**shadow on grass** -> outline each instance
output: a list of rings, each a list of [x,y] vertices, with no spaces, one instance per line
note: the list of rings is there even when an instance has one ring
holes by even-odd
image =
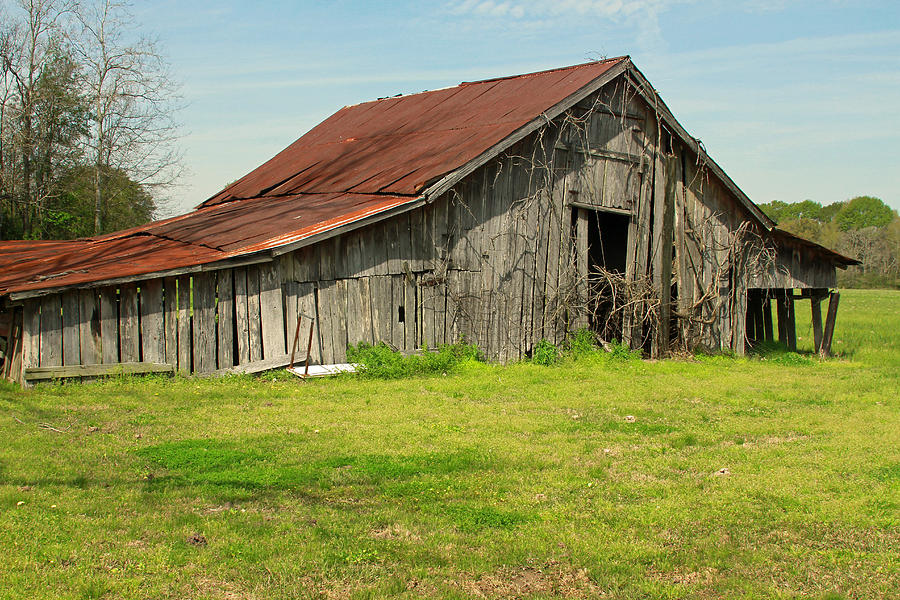
[[[371,486],[386,490],[403,481],[487,470],[497,466],[496,459],[472,450],[402,455],[373,454],[337,455],[310,460],[296,459],[291,456],[288,444],[280,444],[276,438],[233,441],[208,439],[186,440],[161,444],[139,450],[134,453],[146,461],[148,469],[147,490],[152,492],[181,487],[198,487],[217,495],[229,497],[256,495],[261,492],[284,490],[309,496],[340,486]]]
[[[757,342],[749,349],[749,355],[760,360],[786,366],[811,366],[817,363],[818,359],[818,355],[814,352],[810,351],[792,351],[782,342],[770,341],[772,342]]]

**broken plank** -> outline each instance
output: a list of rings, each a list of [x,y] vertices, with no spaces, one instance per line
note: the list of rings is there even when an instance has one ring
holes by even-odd
[[[175,369],[173,364],[140,362],[130,362],[126,363],[83,365],[79,365],[52,367],[34,367],[25,369],[24,377],[29,382],[57,379],[83,377],[94,377],[116,375],[147,374],[152,373],[173,373]]]

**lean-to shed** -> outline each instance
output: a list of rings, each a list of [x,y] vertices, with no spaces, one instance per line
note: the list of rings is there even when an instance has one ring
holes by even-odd
[[[835,270],[856,261],[777,229],[681,126],[628,56],[518,76],[465,83],[449,88],[344,107],[270,160],[186,214],[108,235],[72,241],[0,241],[0,322],[6,341],[3,376],[16,380],[106,372],[126,364],[130,370],[174,369],[188,374],[284,366],[301,319],[303,356],[308,323],[312,325],[312,361],[326,363],[345,361],[347,344],[385,342],[404,352],[464,339],[479,346],[492,359],[507,361],[525,357],[542,337],[556,343],[583,326],[659,357],[675,349],[745,350],[748,344],[775,336],[793,345],[795,298],[810,298],[815,318],[821,300],[835,289]],[[816,318],[817,345],[828,347],[832,311],[824,331]]]

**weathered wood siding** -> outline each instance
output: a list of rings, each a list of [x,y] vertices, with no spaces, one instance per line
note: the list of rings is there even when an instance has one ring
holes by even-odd
[[[469,175],[448,192],[425,206],[254,265],[106,287],[68,291],[27,300],[14,311],[3,376],[16,379],[24,368],[143,362],[172,364],[181,373],[204,373],[284,359],[291,351],[299,318],[298,358],[304,358],[310,325],[312,330],[311,362],[324,364],[346,361],[348,344],[387,342],[402,352],[464,340],[478,345],[489,358],[507,362],[525,356],[541,338],[559,344],[576,328],[586,325],[587,214],[600,209],[629,217],[625,280],[652,286],[653,295],[623,315],[622,340],[659,356],[673,345],[744,351],[749,289],[834,288],[836,268],[807,247],[784,240],[771,247],[766,264],[739,242],[761,236],[746,209],[695,155],[670,134],[649,105],[621,77]],[[655,321],[641,317],[650,308],[657,311]],[[748,313],[762,314],[754,303]]]

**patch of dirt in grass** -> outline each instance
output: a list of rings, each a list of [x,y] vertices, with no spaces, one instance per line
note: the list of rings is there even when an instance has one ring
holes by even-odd
[[[717,569],[711,568],[704,568],[699,570],[694,571],[686,569],[677,569],[672,571],[660,572],[652,572],[648,576],[663,582],[681,585],[710,585],[719,577],[719,573]]]
[[[466,592],[481,598],[519,598],[533,596],[549,596],[567,598],[593,598],[605,596],[604,592],[590,579],[585,569],[578,569],[552,560],[540,566],[505,567],[491,574],[482,575],[476,579],[459,581],[458,585]]]
[[[380,539],[394,540],[395,539],[416,541],[421,539],[421,537],[400,525],[398,524],[394,524],[378,529],[373,529],[370,533],[373,538]]]
[[[221,580],[207,575],[203,575],[193,579],[188,585],[191,589],[190,593],[185,594],[185,597],[197,597],[212,598],[224,600],[250,600],[254,597],[248,592],[233,583]]]
[[[806,440],[811,436],[803,434],[795,433],[791,433],[783,436],[766,436],[754,438],[750,437],[744,438],[740,444],[733,440],[727,440],[722,443],[723,446],[730,446],[739,445],[745,448],[764,447],[772,446]]]

